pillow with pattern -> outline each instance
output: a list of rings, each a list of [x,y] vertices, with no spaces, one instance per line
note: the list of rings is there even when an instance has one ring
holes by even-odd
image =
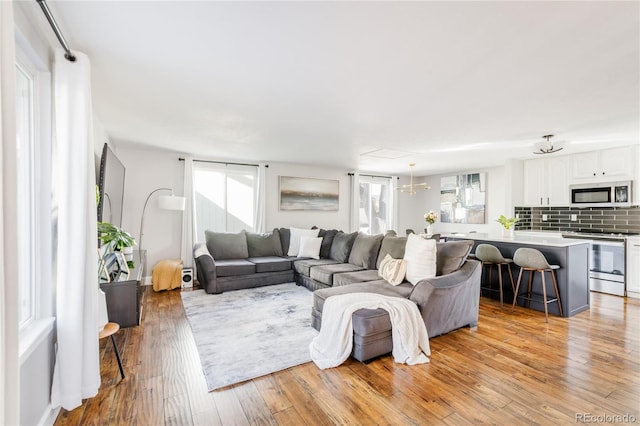
[[[381,277],[392,285],[397,285],[401,284],[404,280],[406,273],[407,261],[403,259],[396,259],[392,258],[388,253],[381,262],[378,271],[379,276]]]

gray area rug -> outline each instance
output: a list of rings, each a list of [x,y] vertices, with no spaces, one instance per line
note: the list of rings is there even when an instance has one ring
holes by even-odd
[[[292,283],[245,290],[231,291],[216,295],[207,294],[202,290],[181,293],[184,308],[195,339],[209,391],[265,375],[310,361],[309,344],[318,332],[311,327],[312,292]]]

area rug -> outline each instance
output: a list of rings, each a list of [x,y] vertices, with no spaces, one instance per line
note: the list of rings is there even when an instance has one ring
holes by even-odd
[[[303,287],[290,283],[245,290],[231,291],[215,295],[206,293],[202,290],[181,293],[183,303],[187,318],[191,326],[209,391],[262,376],[310,361],[309,344],[318,333],[311,325],[312,292]]]

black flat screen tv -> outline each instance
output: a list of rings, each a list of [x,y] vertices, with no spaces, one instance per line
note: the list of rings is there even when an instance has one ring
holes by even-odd
[[[98,181],[98,187],[100,195],[100,199],[97,209],[97,219],[101,222],[107,222],[119,227],[122,227],[122,218],[125,174],[125,167],[108,145],[109,144],[105,143],[102,151]]]

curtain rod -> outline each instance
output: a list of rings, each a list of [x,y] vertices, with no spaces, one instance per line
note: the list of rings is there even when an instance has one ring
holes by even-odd
[[[231,165],[248,166],[252,166],[257,167],[260,165],[256,164],[242,163],[228,162],[209,160],[199,160],[195,159],[192,161],[196,162],[211,163],[218,164]],[[178,159],[179,161],[183,161],[186,159],[183,157],[179,157]],[[269,166],[267,163],[265,166],[267,169]]]
[[[65,52],[64,56],[67,60],[71,62],[75,62],[76,58],[71,51],[55,20],[51,12],[45,2],[45,0],[36,0],[42,10],[50,25],[58,40]]]
[[[392,176],[375,175],[365,174],[360,174],[360,176],[370,177],[381,178],[392,178]],[[350,172],[349,171],[348,176],[354,176],[354,173]],[[398,179],[399,179],[399,177],[395,178]]]

